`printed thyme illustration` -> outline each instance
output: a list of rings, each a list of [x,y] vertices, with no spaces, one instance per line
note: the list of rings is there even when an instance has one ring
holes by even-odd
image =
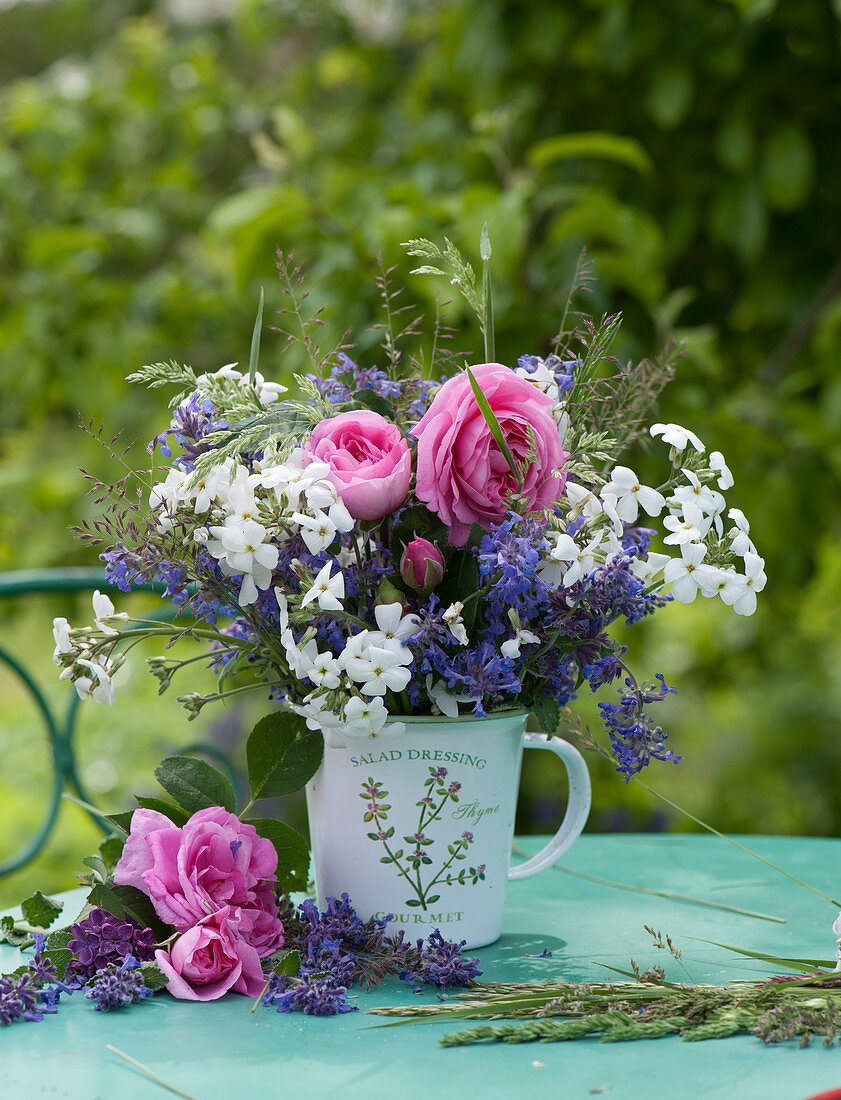
[[[431,892],[435,886],[475,884],[485,878],[485,865],[462,867],[456,874],[453,863],[466,860],[467,849],[474,840],[472,832],[464,831],[459,838],[447,845],[447,858],[436,874],[424,884],[422,877],[425,868],[432,868],[433,860],[426,850],[436,841],[425,832],[435,821],[440,821],[443,809],[449,803],[458,803],[461,784],[455,780],[446,785],[447,769],[443,767],[429,767],[429,776],[424,782],[424,794],[416,804],[420,811],[416,832],[401,839],[411,848],[393,850],[394,826],[388,824],[388,814],[392,807],[384,800],[389,796],[381,782],[369,777],[362,785],[361,798],[367,803],[363,820],[367,823],[373,822],[376,830],[366,833],[370,840],[382,844],[385,854],[379,861],[384,864],[393,864],[400,875],[405,879],[415,896],[406,900],[407,906],[425,910],[440,899],[440,894]]]

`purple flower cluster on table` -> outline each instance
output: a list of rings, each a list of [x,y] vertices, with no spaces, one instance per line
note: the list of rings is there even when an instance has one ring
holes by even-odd
[[[358,1009],[349,999],[349,989],[354,985],[368,986],[390,975],[396,976],[418,988],[428,984],[442,989],[470,985],[481,974],[477,958],[466,958],[460,953],[464,943],[447,942],[436,928],[427,940],[408,941],[402,931],[392,936],[385,931],[391,917],[364,921],[359,917],[345,892],[339,899],[329,897],[322,913],[310,898],[300,904],[297,912],[286,919],[286,947],[299,951],[301,966],[297,977],[272,973],[262,999],[264,1004],[284,1013],[299,1010],[312,1015],[330,1015],[346,1013]]]
[[[46,1014],[55,1014],[61,992],[72,992],[72,988],[58,979],[54,965],[44,951],[45,936],[38,932],[35,937],[35,954],[20,975],[0,976],[0,1026],[8,1026],[15,1021],[40,1022]]]
[[[81,920],[74,923],[71,929],[72,935],[67,946],[73,953],[73,959],[68,967],[67,974],[93,978],[97,972],[112,965],[121,965],[127,956],[142,961],[153,961],[157,944],[151,929],[141,927],[130,918],[120,919],[98,906]]]

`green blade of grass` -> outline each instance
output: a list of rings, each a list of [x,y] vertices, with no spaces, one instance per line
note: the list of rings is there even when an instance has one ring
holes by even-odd
[[[469,366],[466,369],[477,405],[495,440],[506,460],[512,472],[518,480],[518,492],[522,485],[522,479],[518,468],[502,432],[501,427],[488,401],[475,378]]]
[[[483,265],[483,319],[482,323],[484,340],[485,362],[495,362],[495,345],[493,305],[491,279],[490,262],[492,251],[488,232],[487,223],[484,223],[480,239],[480,254]]]
[[[252,335],[249,362],[249,379],[251,387],[254,387],[255,378],[259,362],[261,332],[264,301],[264,292],[261,286],[260,301]]]

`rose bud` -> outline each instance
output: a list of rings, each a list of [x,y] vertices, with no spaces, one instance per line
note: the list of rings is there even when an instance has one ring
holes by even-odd
[[[442,555],[437,546],[424,538],[416,537],[406,546],[400,562],[400,575],[408,586],[421,594],[428,594],[440,583],[444,575],[444,563]]]

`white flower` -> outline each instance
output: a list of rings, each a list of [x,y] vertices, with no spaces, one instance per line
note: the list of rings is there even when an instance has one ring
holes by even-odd
[[[152,487],[149,497],[149,505],[152,511],[160,512],[157,523],[158,531],[164,533],[172,529],[174,516],[179,504],[189,498],[189,493],[186,488],[188,475],[178,468],[174,467],[168,471],[166,479]]]
[[[459,715],[458,702],[456,697],[447,690],[443,681],[439,680],[433,683],[432,675],[427,675],[426,680],[427,693],[432,701],[445,716],[456,719]]]
[[[518,613],[512,607],[507,613],[515,632],[514,638],[504,641],[500,648],[504,657],[512,659],[519,657],[521,645],[528,644],[535,644],[540,642],[540,638],[531,632],[522,628]]]
[[[370,645],[364,657],[345,657],[342,664],[349,676],[355,681],[361,683],[361,692],[366,695],[383,696],[388,690],[403,691],[409,682],[411,675],[401,654],[395,652],[391,649]]]
[[[112,705],[115,697],[115,689],[113,681],[109,674],[110,670],[98,660],[89,660],[79,657],[76,663],[89,669],[94,677],[81,676],[74,680],[74,685],[80,700],[91,699],[98,703]]]
[[[630,567],[633,574],[646,585],[650,584],[663,570],[670,559],[668,555],[648,551],[645,559],[635,557],[631,563]]]
[[[62,617],[58,617],[53,619],[53,635],[56,644],[53,655],[53,660],[57,665],[62,663],[60,659],[60,654],[74,653],[76,648],[70,640],[70,627],[67,619]]]
[[[342,731],[344,724],[342,717],[327,708],[325,696],[317,696],[302,704],[286,703],[290,710],[306,719],[307,727],[311,730],[321,730],[327,735],[338,733]]]
[[[374,615],[379,630],[371,632],[370,644],[381,645],[393,648],[396,642],[399,649],[404,649],[411,659],[411,653],[403,644],[418,630],[419,620],[417,616],[412,614],[403,615],[403,607],[398,601],[393,603],[376,605],[374,609]]]
[[[307,516],[298,512],[294,513],[291,518],[302,528],[301,534],[310,552],[316,554],[326,549],[333,542],[338,528],[322,510],[317,510],[314,517]]]
[[[841,971],[841,911],[832,926],[832,929],[837,938],[836,957],[837,962],[836,963],[835,971]]]
[[[316,687],[324,687],[329,690],[339,688],[341,667],[338,661],[331,652],[327,651],[317,655],[308,668],[306,676]]]
[[[697,451],[705,452],[705,446],[693,432],[676,424],[671,423],[667,424],[658,423],[651,426],[650,433],[652,437],[662,436],[663,440],[677,451],[683,451],[690,443]]]
[[[442,617],[450,632],[459,644],[466,646],[469,641],[461,614],[464,604],[460,601],[456,601],[443,612]]]
[[[671,595],[681,603],[693,603],[698,590],[706,578],[706,571],[700,567],[707,548],[700,542],[681,546],[682,558],[672,558],[664,568],[664,582],[672,584]]]
[[[732,603],[733,609],[738,615],[749,616],[755,612],[757,604],[756,594],[764,589],[767,579],[764,569],[764,559],[754,553],[749,552],[744,556],[745,568],[745,574],[743,580],[743,591]],[[729,599],[724,601],[730,603]]]
[[[734,526],[728,533],[731,540],[731,550],[740,557],[744,557],[748,553],[756,553],[756,549],[749,537],[750,525],[743,512],[736,508],[731,508],[728,512],[728,517],[734,521]]]
[[[564,587],[570,587],[592,571],[595,565],[595,552],[599,547],[604,536],[604,530],[600,530],[583,549],[567,533],[559,534],[555,546],[550,553],[549,557],[555,561],[571,563],[569,568],[564,573],[562,581]]]
[[[345,724],[341,732],[351,737],[373,737],[382,729],[388,718],[388,713],[381,698],[377,697],[369,700],[364,700],[358,697],[353,697],[344,705]]]
[[[710,487],[702,484],[696,474],[690,470],[683,469],[683,472],[690,484],[676,489],[670,503],[675,501],[682,506],[693,504],[699,508],[702,514],[712,516],[720,514],[726,504],[722,495]]]
[[[571,513],[572,518],[582,514],[587,518],[592,518],[602,513],[603,509],[601,502],[590,490],[575,482],[566,481],[564,492],[573,505]]]
[[[209,531],[215,538],[207,543],[207,550],[219,560],[221,570],[231,576],[242,574],[243,578],[238,601],[241,607],[256,602],[258,590],[266,590],[271,585],[272,573],[278,562],[278,548],[265,540],[269,537],[266,529],[254,520],[239,522],[229,517],[224,526],[212,526]]]
[[[687,503],[683,505],[683,519],[676,515],[667,516],[663,522],[664,527],[673,533],[664,538],[664,543],[668,545],[684,545],[698,541],[704,538],[712,522],[704,516],[700,508],[694,504]]]
[[[726,464],[723,454],[719,451],[710,452],[709,461],[709,467],[714,472],[718,472],[719,476],[717,482],[719,489],[726,490],[733,486],[734,480],[731,472]]]
[[[276,401],[280,394],[287,392],[288,388],[278,383],[271,382],[267,382],[259,371],[255,371],[253,382],[253,387],[249,376],[243,376],[239,383],[244,387],[252,387],[256,395],[259,402],[264,405],[270,404]]]
[[[332,562],[327,562],[315,578],[312,586],[304,596],[301,602],[301,608],[316,600],[321,610],[343,610],[342,601],[345,595],[345,587],[343,574],[340,569],[331,579]]]
[[[731,568],[719,568],[708,566],[705,573],[699,578],[703,594],[708,598],[719,596],[726,605],[731,606],[743,595],[745,589],[744,582],[744,577],[737,573]]]
[[[665,505],[665,498],[658,490],[642,485],[633,470],[623,466],[615,466],[611,473],[611,479],[602,489],[600,495],[604,498],[608,495],[613,495],[616,499],[616,512],[622,521],[633,524],[638,518],[639,506],[642,506],[649,516],[659,516]]]
[[[97,590],[93,593],[92,602],[95,619],[95,624],[99,630],[106,634],[117,634],[120,633],[109,625],[111,621],[128,621],[127,613],[115,613],[114,605],[108,596]]]

